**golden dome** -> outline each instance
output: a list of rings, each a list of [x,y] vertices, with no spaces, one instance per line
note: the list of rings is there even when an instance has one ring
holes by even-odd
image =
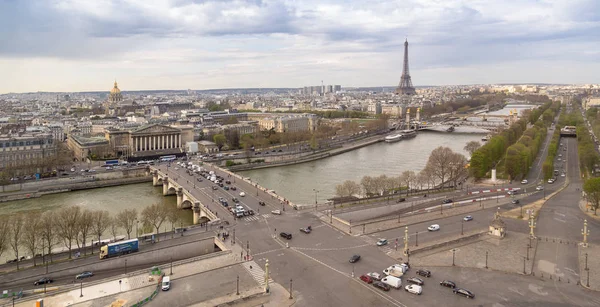
[[[110,91],[111,94],[120,94],[121,91],[120,90],[118,87],[116,80],[114,83],[114,86]]]

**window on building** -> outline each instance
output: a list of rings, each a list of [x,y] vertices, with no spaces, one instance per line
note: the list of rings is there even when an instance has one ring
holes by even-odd
[[[19,144],[19,146],[24,146],[24,142],[22,141],[20,141]]]

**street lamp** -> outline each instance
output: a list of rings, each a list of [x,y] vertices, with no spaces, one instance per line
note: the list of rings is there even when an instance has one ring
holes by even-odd
[[[454,248],[452,249],[453,255],[452,262],[452,266],[455,266],[455,253],[456,249]]]
[[[317,206],[318,200],[318,193],[321,191],[314,189],[313,190],[315,193],[315,206]]]
[[[464,230],[463,232],[464,226],[464,219],[462,219],[461,222],[461,236],[464,235]]]
[[[416,231],[416,245],[418,248],[418,231]]]

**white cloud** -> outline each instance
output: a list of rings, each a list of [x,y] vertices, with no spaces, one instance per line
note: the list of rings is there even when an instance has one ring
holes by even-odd
[[[9,74],[0,75],[0,92],[45,90],[55,91],[105,90],[113,78],[118,78],[124,89],[167,89],[227,87],[298,87],[326,80],[331,83],[353,86],[396,85],[400,75],[404,38],[408,37],[410,44],[410,66],[414,84],[449,84],[461,80],[472,83],[491,82],[550,82],[569,83],[589,77],[585,82],[600,82],[596,76],[587,72],[588,63],[600,60],[600,3],[594,0],[552,1],[518,0],[411,0],[407,1],[259,0],[204,1],[196,0],[101,0],[23,1],[9,0],[0,3],[0,69]],[[548,72],[558,71],[557,63],[567,64],[569,72],[548,78]],[[481,74],[484,69],[494,73]]]

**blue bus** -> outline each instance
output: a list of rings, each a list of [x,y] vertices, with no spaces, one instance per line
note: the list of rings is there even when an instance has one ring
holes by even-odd
[[[115,166],[119,165],[119,160],[106,160],[104,166]]]
[[[176,160],[176,156],[174,155],[169,155],[165,156],[161,156],[159,160],[162,162],[172,161]]]

